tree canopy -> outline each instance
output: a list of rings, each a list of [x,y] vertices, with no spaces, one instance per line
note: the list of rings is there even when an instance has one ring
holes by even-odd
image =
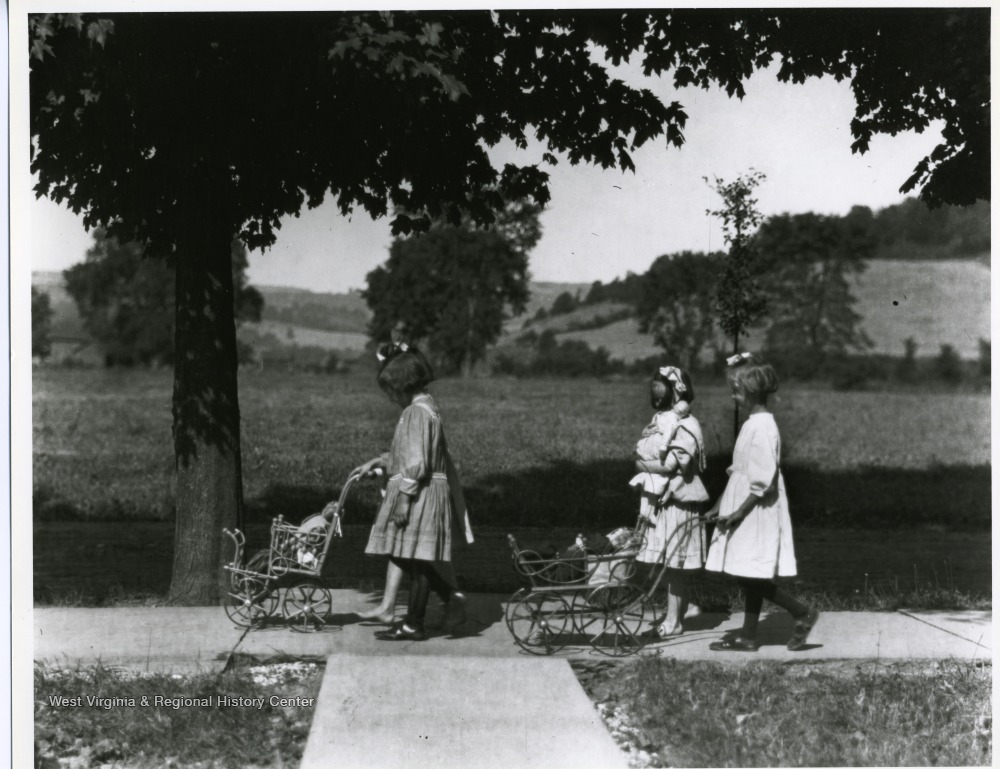
[[[720,253],[707,254],[687,252],[657,257],[644,277],[642,285],[643,291],[637,310],[640,331],[651,335],[673,364],[689,369],[696,365],[704,348],[715,340],[716,321],[712,309],[717,290],[719,277],[725,262],[725,255]]]
[[[521,314],[528,298],[528,253],[540,237],[539,208],[530,204],[511,204],[499,215],[497,224],[487,229],[476,228],[470,221],[460,226],[444,224],[433,227],[429,232],[393,240],[388,261],[368,274],[365,298],[373,314],[368,330],[374,340],[388,340],[394,330],[412,342],[424,342],[438,365],[446,371],[469,370],[499,336],[509,313]]]
[[[680,147],[687,116],[679,103],[662,104],[652,93],[610,78],[603,63],[639,57],[646,74],[671,73],[675,85],[719,86],[740,97],[753,70],[779,60],[778,79],[793,82],[824,75],[850,80],[858,108],[850,127],[855,151],[864,152],[875,134],[925,129],[935,120],[945,121],[944,140],[901,185],[904,191],[919,189],[926,201],[966,203],[989,196],[989,10],[927,9],[648,10],[367,13],[128,13],[97,20],[72,16],[32,16],[31,110],[39,193],[69,203],[89,225],[112,226],[110,233],[170,250],[184,187],[197,175],[227,194],[223,214],[251,248],[273,244],[280,217],[320,203],[329,191],[345,213],[359,205],[376,217],[395,207],[418,213],[397,215],[394,230],[403,233],[445,214],[455,224],[463,214],[488,222],[500,204],[497,196],[548,199],[546,172],[532,164],[495,169],[485,149],[507,138],[524,147],[532,129],[549,149],[544,157],[632,169],[631,151],[658,137]],[[117,141],[101,141],[112,126]]]

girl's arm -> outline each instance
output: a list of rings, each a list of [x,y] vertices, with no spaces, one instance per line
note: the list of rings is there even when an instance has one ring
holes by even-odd
[[[431,474],[432,417],[423,407],[409,406],[402,416],[404,429],[400,438],[402,442],[403,458],[399,471],[402,477],[399,482],[397,497],[390,517],[397,527],[404,527],[408,522],[413,499],[419,494]]]
[[[672,475],[671,471],[665,471],[664,467],[657,461],[646,461],[638,458],[635,462],[635,471],[638,473],[650,473],[658,475]]]
[[[735,529],[743,519],[747,517],[760,500],[760,497],[750,494],[733,513],[728,516],[718,519],[715,526],[723,533]],[[718,501],[713,509],[714,514],[713,519],[718,517],[719,502]]]
[[[388,464],[388,454],[387,452],[370,460],[357,467],[351,471],[350,475],[367,475],[377,468],[385,468]]]
[[[403,527],[408,523],[413,496],[401,492],[397,498],[390,516],[391,521],[398,527]]]

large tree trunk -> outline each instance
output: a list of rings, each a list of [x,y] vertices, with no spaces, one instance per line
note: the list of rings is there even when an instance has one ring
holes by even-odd
[[[224,218],[207,212],[186,222],[176,270],[176,312],[173,417],[177,488],[173,570],[169,598],[172,604],[204,605],[217,603],[224,593],[225,577],[221,566],[230,556],[222,528],[242,527],[243,512],[236,346],[230,242],[231,236]]]

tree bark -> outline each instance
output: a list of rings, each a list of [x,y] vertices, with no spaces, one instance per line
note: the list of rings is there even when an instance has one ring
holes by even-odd
[[[231,556],[222,528],[243,527],[243,511],[236,345],[230,248],[231,234],[224,216],[213,216],[211,210],[190,216],[185,222],[176,265],[176,304],[173,424],[176,466],[176,509],[173,568],[169,602],[180,605],[215,605],[225,593],[226,576],[221,567]]]

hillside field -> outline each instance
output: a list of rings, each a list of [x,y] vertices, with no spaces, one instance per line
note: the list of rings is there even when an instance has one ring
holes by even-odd
[[[990,340],[991,272],[986,259],[919,261],[872,260],[864,273],[853,281],[852,292],[856,299],[855,311],[862,317],[861,326],[875,344],[870,352],[902,357],[905,339],[913,338],[918,345],[917,356],[936,356],[942,344],[951,344],[962,358],[974,359],[979,355],[978,339]],[[571,313],[532,323],[528,327],[539,333],[552,327],[562,339],[577,339],[595,349],[602,346],[616,358],[628,363],[660,353],[651,336],[639,333],[637,319],[629,318],[599,328],[563,332],[572,322],[585,322],[600,311],[597,307],[585,306]],[[763,332],[752,328],[745,345],[753,350],[762,343]]]

